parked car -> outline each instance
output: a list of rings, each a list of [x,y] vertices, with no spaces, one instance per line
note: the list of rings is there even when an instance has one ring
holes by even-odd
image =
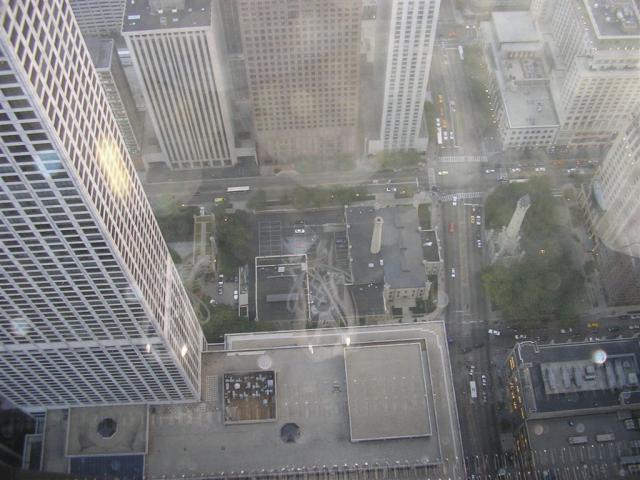
[[[501,335],[501,332],[498,330],[493,329],[489,329],[488,332],[490,335],[499,336]]]
[[[456,277],[456,272],[455,268],[452,268],[451,271],[451,277],[454,278]]]
[[[481,239],[477,239],[476,242],[476,244],[478,248],[482,248],[482,241]]]
[[[455,194],[452,199],[452,204],[453,206],[457,206],[458,197]]]
[[[448,175],[449,172],[446,170],[439,170],[437,173],[437,175],[443,176],[444,175]]]
[[[513,337],[517,340],[523,340],[527,338],[527,336],[523,334],[517,334]]]
[[[486,387],[487,385],[487,376],[484,374],[482,374],[481,377],[481,383],[483,387]]]
[[[233,295],[233,297],[234,301],[238,301],[239,297],[239,295],[238,290],[234,290]]]

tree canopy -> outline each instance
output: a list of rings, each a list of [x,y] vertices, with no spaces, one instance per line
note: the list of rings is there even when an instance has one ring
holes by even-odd
[[[216,305],[210,308],[210,319],[201,324],[207,342],[214,343],[222,342],[226,333],[239,333],[256,331],[263,326],[259,323],[238,315],[235,309],[226,305]]]
[[[220,271],[226,275],[232,275],[237,272],[237,268],[253,261],[255,254],[254,250],[253,233],[251,226],[253,222],[253,214],[240,210],[232,214],[224,213],[219,213],[216,216],[216,229],[215,233],[216,241],[219,251]]]

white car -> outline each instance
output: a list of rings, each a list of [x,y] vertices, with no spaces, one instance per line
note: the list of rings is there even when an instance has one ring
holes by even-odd
[[[397,187],[387,186],[386,189],[387,192],[395,192],[397,191]]]
[[[452,199],[452,204],[453,206],[457,206],[458,197],[455,194]]]
[[[513,337],[517,340],[523,340],[527,338],[527,336],[523,334],[517,334]]]
[[[454,136],[454,132],[450,132],[450,138],[451,142],[454,142],[455,140]]]
[[[441,126],[440,118],[436,118],[436,126],[439,127]]]
[[[546,167],[535,167],[535,172],[546,172]]]
[[[487,385],[487,376],[484,374],[482,374],[481,377],[481,383],[483,387],[486,387]]]
[[[511,172],[518,173],[516,172],[521,172],[521,168],[517,167],[512,167],[511,170]]]
[[[444,141],[448,141],[449,139],[448,132],[444,131],[443,134],[443,139]]]
[[[476,215],[476,224],[480,225],[481,223],[481,217],[480,215]]]
[[[452,268],[451,271],[451,277],[454,278],[456,277],[456,272],[455,268]]]
[[[485,169],[485,174],[491,174],[496,172],[496,170],[494,169]]]
[[[437,174],[442,176],[443,175],[448,175],[449,172],[446,170],[439,170],[437,173]]]
[[[482,241],[479,239],[478,238],[476,244],[478,248],[482,248]]]
[[[499,336],[501,335],[500,331],[492,329],[489,329],[488,332],[490,335]]]
[[[234,290],[233,295],[233,297],[234,301],[238,301],[239,297],[239,295],[238,290]]]

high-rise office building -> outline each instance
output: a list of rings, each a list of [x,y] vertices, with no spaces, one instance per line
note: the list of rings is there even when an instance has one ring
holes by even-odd
[[[72,10],[83,35],[100,36],[108,36],[120,33],[122,27],[125,2],[127,0],[70,0]]]
[[[599,214],[595,227],[597,235],[613,248],[635,243],[635,254],[640,257],[640,184],[638,180],[640,176],[640,109],[620,134],[598,168],[593,185],[594,193],[597,202]]]
[[[200,168],[230,166],[236,162],[236,155],[227,76],[224,54],[224,36],[220,18],[211,0],[129,0],[126,4],[123,27],[123,34],[136,69],[141,79],[148,111],[167,166],[172,169]]]
[[[141,120],[135,108],[135,103],[123,69],[116,54],[113,39],[102,37],[94,37],[83,35],[98,76],[103,87],[126,146],[132,159],[137,160],[140,152]]]
[[[589,220],[588,224],[595,242],[594,252],[609,305],[628,305],[640,302],[640,184],[638,180],[640,176],[640,109],[632,115],[626,127],[622,130],[598,168],[589,189],[580,193]]]
[[[589,0],[536,0],[531,8],[549,39],[549,50],[553,59],[553,69],[551,77],[551,88],[560,119],[560,127],[556,141],[557,145],[575,147],[595,147],[608,146],[627,121],[634,108],[640,101],[640,13],[634,0],[618,0],[614,2],[600,2]]]
[[[386,55],[386,64],[384,76],[384,94],[382,106],[380,130],[380,140],[370,142],[369,148],[370,152],[378,150],[398,150],[403,151],[411,149],[422,151],[426,150],[428,140],[426,132],[420,138],[422,120],[435,39],[436,26],[441,0],[394,0],[380,6],[379,18],[387,30],[387,47],[383,51]]]
[[[250,95],[253,103],[256,143],[259,158],[262,164],[287,162],[304,157],[321,159],[338,155],[355,155],[358,149],[357,121],[358,117],[360,38],[362,6],[359,0],[238,0],[238,15],[246,61]]]
[[[0,393],[21,408],[33,411],[55,406],[178,401],[189,401],[199,396],[201,354],[204,343],[203,334],[139,181],[115,119],[67,0],[0,2]]]

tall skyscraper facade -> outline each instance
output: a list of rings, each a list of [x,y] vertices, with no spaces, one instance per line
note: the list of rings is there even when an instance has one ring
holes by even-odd
[[[141,122],[138,116],[133,98],[122,67],[116,55],[113,38],[83,36],[99,78],[104,89],[126,146],[132,159],[137,159],[140,152],[140,144],[138,138],[141,134]]]
[[[236,162],[236,157],[230,101],[224,55],[224,35],[220,20],[214,13],[214,3],[210,0],[138,0],[126,4],[123,28],[123,34],[136,69],[142,81],[144,95],[155,132],[169,168],[180,169],[231,166]]]
[[[122,27],[125,2],[127,0],[70,0],[74,15],[83,35],[100,36],[108,36],[120,33]]]
[[[631,113],[640,100],[640,13],[634,0],[621,0],[614,2],[599,2],[583,0],[535,0],[533,7],[534,14],[538,17],[541,27],[550,34],[552,44],[549,50],[552,55],[554,68],[551,79],[552,91],[560,119],[560,127],[556,141],[558,145],[596,147],[609,145],[630,117]]]
[[[380,134],[381,144],[376,149],[393,150],[404,150],[413,149],[424,151],[427,146],[427,138],[420,138],[420,133],[427,87],[434,46],[437,20],[439,12],[440,0],[393,0],[390,5],[385,75]]]
[[[238,0],[238,15],[246,61],[250,95],[253,103],[256,144],[259,158],[262,164],[288,162],[302,157],[321,158],[345,154],[354,156],[358,149],[358,98],[361,18],[362,10],[361,0]]]
[[[56,406],[179,401],[196,399],[200,390],[200,360],[204,337],[138,178],[67,0],[12,0],[0,5],[0,393],[22,409],[35,410]]]
[[[631,253],[640,258],[640,108],[632,117],[626,127],[621,132],[597,170],[594,180],[593,189],[597,207],[594,225],[594,233],[613,249],[625,247],[631,247]]]

